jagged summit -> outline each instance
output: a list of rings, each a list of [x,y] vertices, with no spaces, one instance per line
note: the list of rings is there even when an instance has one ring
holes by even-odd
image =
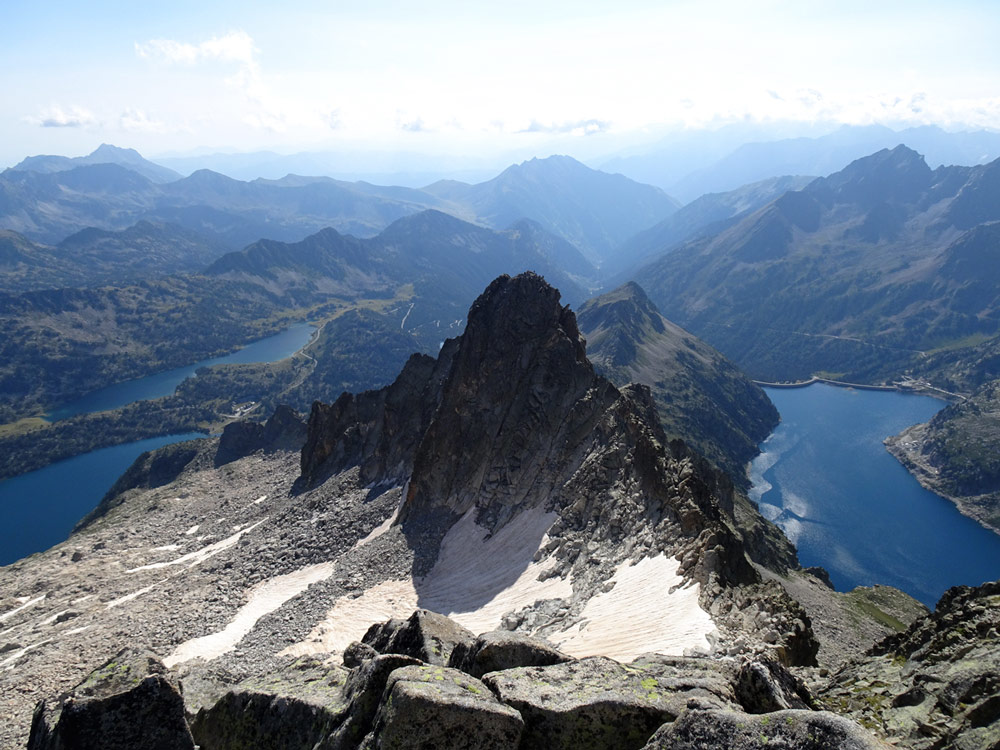
[[[862,205],[872,205],[883,202],[893,202],[910,203],[928,189],[934,178],[934,173],[920,154],[901,144],[892,149],[883,149],[871,155],[856,160],[842,170],[827,177],[816,180],[806,188],[807,192],[843,202],[855,202]]]

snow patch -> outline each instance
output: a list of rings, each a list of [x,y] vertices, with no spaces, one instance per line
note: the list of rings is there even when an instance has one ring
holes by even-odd
[[[357,549],[367,544],[387,532],[398,517],[401,504],[394,511],[392,515],[363,538],[357,541],[354,545],[352,549]]]
[[[157,569],[180,564],[188,564],[188,567],[192,567],[231,547],[237,543],[241,537],[266,521],[266,518],[222,540],[170,561],[154,563],[126,570],[130,573],[146,570]]]
[[[0,615],[0,622],[2,622],[31,606],[45,599],[46,595],[44,593],[33,599],[28,599],[25,597],[20,597],[15,600],[23,602],[21,606]]]
[[[163,663],[169,668],[183,662],[198,658],[208,661],[235,649],[237,643],[250,632],[260,618],[276,610],[290,599],[304,591],[312,584],[327,579],[333,574],[335,567],[330,561],[303,568],[292,573],[274,577],[258,584],[250,589],[248,602],[240,608],[231,622],[221,631],[187,641],[177,646]]]
[[[711,647],[707,637],[715,628],[712,618],[700,607],[698,583],[683,587],[684,581],[678,574],[679,562],[660,553],[657,557],[647,557],[634,564],[624,562],[610,580],[615,584],[610,591],[596,595],[588,601],[581,613],[582,620],[561,634],[555,634],[549,637],[560,649],[577,658],[595,655],[605,655],[622,662],[629,662],[641,654],[652,652],[670,655],[681,655],[687,652],[709,652]]]
[[[475,523],[475,510],[470,510],[449,531],[443,539],[436,565],[425,578],[387,581],[372,588],[355,598],[342,597],[304,640],[285,649],[280,654],[296,656],[318,653],[338,653],[353,641],[360,639],[371,624],[393,618],[406,618],[418,607],[445,614],[476,634],[500,628],[503,615],[545,599],[565,599],[572,595],[570,581],[555,577],[541,582],[538,577],[549,569],[548,560],[534,561],[535,552],[547,542],[546,532],[557,518],[556,514],[535,510],[525,511],[493,535]]]
[[[52,639],[47,639],[18,650],[12,653],[12,655],[0,662],[0,668],[11,669],[16,661],[30,651],[50,643]]]
[[[106,604],[106,609],[110,609],[133,600],[155,588],[155,584],[153,584],[114,600]]]

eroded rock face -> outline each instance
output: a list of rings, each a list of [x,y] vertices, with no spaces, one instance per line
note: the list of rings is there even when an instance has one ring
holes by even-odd
[[[955,587],[945,592],[933,613],[914,622],[904,633],[884,639],[865,656],[847,663],[833,675],[817,696],[823,706],[854,718],[862,724],[915,749],[950,747],[966,750],[1000,747],[1000,622],[1000,580],[977,587]]]
[[[572,658],[561,652],[544,639],[532,637],[523,633],[502,631],[481,634],[472,642],[459,644],[453,651],[448,665],[457,668],[475,677],[480,678],[487,673],[520,667],[535,666],[545,666],[568,661]]]
[[[758,715],[715,710],[687,712],[675,722],[665,725],[656,732],[645,746],[646,750],[705,750],[709,748],[732,750],[768,750],[779,747],[785,750],[888,750],[888,746],[880,742],[856,724],[832,713],[797,710],[790,710]]]
[[[56,703],[41,702],[36,708],[28,744],[29,750],[70,750],[99,747],[105,750],[125,750],[142,747],[158,750],[194,750],[194,742],[185,720],[183,700],[176,684],[160,661],[153,654],[125,650],[109,661]]]
[[[482,682],[458,670],[427,665],[398,668],[389,677],[372,734],[365,743],[370,747],[387,750],[406,747],[445,748],[456,750],[513,750],[519,746],[524,723],[518,711],[498,701]]]
[[[371,485],[406,484],[397,522],[414,550],[426,547],[418,525],[435,516],[450,525],[470,514],[487,539],[528,512],[542,511],[556,515],[544,533],[545,548],[535,557],[552,561],[546,575],[572,582],[572,600],[531,606],[507,614],[506,624],[559,642],[559,633],[580,623],[586,605],[626,563],[666,554],[682,562],[677,575],[705,586],[729,586],[759,581],[735,528],[731,498],[720,490],[710,467],[679,441],[666,441],[648,387],[628,385],[620,390],[593,372],[572,312],[560,304],[558,292],[533,273],[497,278],[471,308],[465,334],[444,344],[437,360],[414,356],[394,384],[379,391],[342,397],[333,405],[314,404],[302,457],[303,483],[308,486],[337,471],[357,466],[362,480]]]

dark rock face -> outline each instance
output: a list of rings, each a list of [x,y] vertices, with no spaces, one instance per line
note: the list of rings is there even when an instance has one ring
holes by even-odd
[[[231,423],[224,428],[215,459],[217,467],[248,455],[257,450],[273,451],[278,450],[300,450],[306,436],[306,423],[290,406],[280,405],[263,425],[255,422],[239,421]]]
[[[361,641],[379,653],[401,654],[416,658],[428,664],[439,666],[448,665],[453,652],[458,648],[466,647],[475,639],[473,634],[445,616],[423,609],[415,611],[406,621],[393,620],[371,626]]]
[[[372,736],[374,748],[447,748],[455,750],[513,750],[519,746],[524,722],[517,710],[498,701],[483,682],[457,670],[423,665],[399,668],[389,676]]]
[[[734,712],[711,710],[688,712],[671,724],[666,724],[657,731],[645,746],[646,750],[704,750],[716,748],[730,750],[767,750],[772,747],[786,750],[886,750],[887,746],[877,740],[854,723],[828,712],[790,710],[761,715],[751,715]]]
[[[157,750],[194,750],[194,742],[185,720],[183,700],[177,686],[167,675],[166,670],[153,654],[123,651],[92,674],[56,706],[41,702],[36,708],[28,743],[29,750],[83,750],[89,748],[101,748],[105,750],[124,750],[141,747]]]
[[[480,521],[490,528],[500,525],[530,500],[525,496],[549,460],[559,460],[574,432],[587,430],[617,395],[610,383],[598,381],[588,360],[573,314],[559,304],[559,293],[538,276],[526,273],[516,278],[499,277],[471,307],[466,328],[444,384],[436,414],[422,438],[415,459],[403,516],[418,514],[433,505],[443,504],[459,515],[476,506]]]
[[[944,594],[933,613],[914,622],[904,633],[886,638],[866,655],[844,665],[816,695],[823,707],[840,712],[916,750],[944,747],[965,748],[1000,748],[1000,615],[1000,580],[977,587],[954,587]]]
[[[520,667],[552,665],[568,661],[572,658],[561,652],[543,639],[516,632],[498,631],[480,635],[474,642],[459,644],[452,653],[449,666],[457,668],[475,677],[480,678],[487,673]]]
[[[391,479],[404,480],[412,469],[414,451],[433,413],[437,382],[454,345],[447,341],[437,361],[425,355],[413,354],[394,383],[380,390],[356,394],[345,393],[332,404],[314,402],[310,416],[307,439],[302,450],[301,466],[303,479],[311,484],[320,479],[322,475],[354,465],[360,465],[362,481],[373,482]]]

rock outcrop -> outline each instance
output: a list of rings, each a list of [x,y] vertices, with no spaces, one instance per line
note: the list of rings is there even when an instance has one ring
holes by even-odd
[[[35,709],[28,746],[29,750],[71,750],[100,747],[106,750],[130,750],[139,746],[155,750],[194,750],[195,745],[185,719],[183,702],[176,679],[168,674],[162,663],[154,655],[125,650],[94,672],[71,692],[51,704],[42,700]]]
[[[464,669],[443,666],[391,651],[396,646],[410,651],[418,640],[401,635],[427,632],[462,634],[462,628],[441,615],[419,610],[405,621],[389,621],[371,626],[372,640],[387,652],[351,650],[353,666],[348,669],[311,657],[298,658],[271,672],[235,683],[186,718],[180,696],[188,681],[205,679],[193,673],[179,678],[151,655],[124,654],[92,674],[75,692],[88,698],[66,698],[57,712],[40,703],[29,743],[29,748],[148,747],[176,750],[198,747],[213,750],[265,747],[280,750],[328,750],[410,748],[519,750],[681,748],[761,748],[778,746],[804,750],[867,750],[884,746],[855,723],[825,712],[809,710],[809,692],[773,660],[748,658],[741,665],[716,659],[646,655],[625,665],[602,656],[576,659],[502,632],[481,633],[458,661],[480,670],[484,663],[470,656],[496,647],[507,664],[478,678]]]
[[[818,700],[823,706],[853,718],[860,723],[915,750],[946,747],[962,750],[1000,748],[1000,613],[1000,580],[975,588],[962,586],[947,590],[932,613],[914,622],[904,633],[886,638],[864,655],[844,665],[819,689]]]

